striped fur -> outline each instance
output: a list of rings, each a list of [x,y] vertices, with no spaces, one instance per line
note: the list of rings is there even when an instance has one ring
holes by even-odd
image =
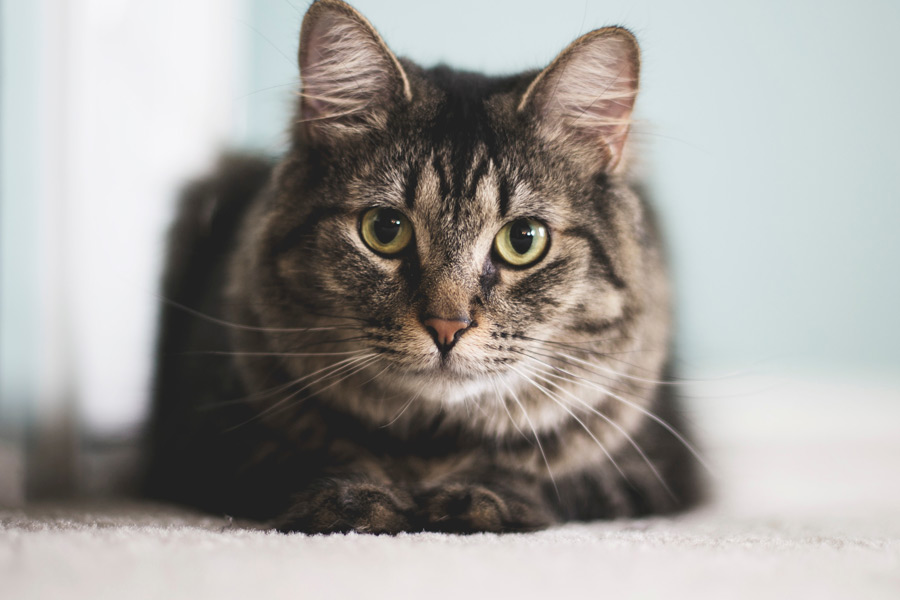
[[[314,2],[303,24],[300,54],[302,89],[291,149],[275,166],[250,158],[228,158],[219,173],[188,191],[172,236],[158,366],[152,458],[146,483],[150,494],[236,515],[266,519],[282,530],[393,532],[423,529],[460,532],[530,530],[569,519],[605,518],[682,509],[697,498],[693,458],[665,380],[669,341],[668,288],[658,241],[648,210],[623,179],[622,155],[639,70],[637,44],[622,28],[598,30],[580,38],[544,71],[497,79],[440,67],[427,70],[393,55],[368,22],[342,1]],[[549,249],[535,265],[514,268],[498,258],[492,242],[504,224],[519,218],[539,219],[549,229]],[[371,252],[360,237],[360,215],[376,206],[403,212],[415,230],[412,244],[394,258]],[[427,316],[472,321],[450,351],[439,349],[423,322]]]

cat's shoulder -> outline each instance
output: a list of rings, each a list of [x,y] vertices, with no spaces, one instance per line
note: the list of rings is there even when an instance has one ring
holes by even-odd
[[[203,256],[215,256],[234,242],[234,236],[241,217],[253,200],[269,182],[274,168],[274,160],[264,156],[241,153],[226,153],[221,156],[211,171],[186,185],[180,193],[176,215],[169,232],[169,253],[166,271],[167,289],[176,284],[192,264],[202,260]]]

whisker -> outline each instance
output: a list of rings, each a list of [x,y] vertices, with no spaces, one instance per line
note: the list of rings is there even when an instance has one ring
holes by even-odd
[[[361,361],[367,366],[377,355],[371,354],[358,357],[354,357],[340,362],[346,363],[340,366],[331,365],[319,371],[331,369],[328,373],[296,390],[281,400],[245,421],[225,430],[226,432],[230,432],[273,413],[280,408],[285,408],[285,404],[289,403],[295,397],[312,386],[324,380],[334,376],[349,369],[354,369]]]
[[[180,353],[183,355],[202,355],[225,356],[243,356],[276,357],[316,357],[339,356],[344,356],[356,354],[366,350],[356,350],[355,351],[312,353],[290,352],[250,352],[228,351],[199,351]],[[326,342],[329,343],[338,343],[336,342]]]
[[[568,390],[540,375],[535,373],[537,377],[558,389],[572,398],[586,409],[600,417],[618,431],[634,448],[650,469],[665,490],[672,499],[677,501],[677,498],[649,458],[642,449],[627,431],[609,417],[573,394]],[[576,383],[568,379],[557,375],[556,377],[564,381],[571,383]],[[548,365],[550,370],[555,368]]]
[[[544,387],[534,381],[514,366],[510,366],[511,369],[517,372],[526,380],[552,400],[572,417],[579,424],[598,446],[609,460],[625,481],[630,483],[629,479],[621,468],[605,447],[585,423],[580,419],[563,403],[555,397],[555,395]]]
[[[353,365],[347,365],[338,370],[343,372],[341,377],[323,388],[317,390],[301,398],[298,403],[316,396],[364,370],[372,364],[382,359],[382,357],[377,355],[373,355],[363,359],[361,363]],[[280,401],[264,413],[279,414],[293,407],[295,403],[290,404],[283,406],[278,410],[273,412],[277,405],[281,405],[295,397],[300,393],[314,385],[339,374],[338,372],[332,372],[309,384]],[[256,418],[263,416],[263,414],[259,414]]]
[[[389,363],[386,367],[374,375],[370,378],[364,381],[359,384],[360,386],[361,387],[367,384],[372,381],[373,381],[390,368],[391,366]],[[380,355],[379,358],[381,358]]]
[[[550,360],[554,360],[574,367],[583,368],[579,365],[568,360],[560,358],[561,354],[548,354],[533,350],[523,351],[525,350],[513,350],[518,354],[532,358],[542,357]],[[616,378],[612,375],[594,372],[593,374],[615,382],[617,382]],[[637,395],[619,387],[610,386],[610,388],[620,393],[626,394]]]
[[[609,359],[643,371],[650,371],[647,368],[627,362],[617,356],[628,354],[632,354],[649,351],[649,348],[627,350],[621,351],[608,352],[577,347],[570,344],[548,340],[542,340],[525,336],[517,336],[521,339],[543,343],[566,348],[572,351]]]
[[[258,35],[273,49],[289,63],[293,68],[296,62],[287,56],[287,54],[269,38],[256,28],[252,26],[249,22],[239,19],[238,21]]]
[[[549,344],[567,346],[576,349],[578,344],[598,344],[615,341],[629,340],[634,339],[628,336],[620,336],[605,338],[567,342],[566,343],[553,340],[548,340],[526,336],[521,334],[513,334],[510,336],[519,339]]]
[[[157,297],[160,301],[187,313],[212,323],[240,330],[277,333],[298,333],[331,330],[342,328],[350,328],[351,326],[318,327],[298,328],[272,328],[262,327],[230,322],[226,320],[211,316],[170,299],[157,295]]]
[[[586,385],[594,388],[631,407],[645,415],[668,431],[688,450],[709,473],[715,476],[716,472],[696,449],[669,423],[643,407],[616,394],[596,382],[590,380],[564,369],[554,366],[553,368],[577,379],[581,385]]]
[[[523,404],[518,398],[513,389],[505,382],[501,380],[499,382],[505,386],[521,411],[533,433],[535,441],[539,450],[546,467],[558,499],[562,500],[557,483],[550,467],[549,462],[537,431],[532,421],[526,411]],[[507,407],[507,414],[512,418]],[[501,402],[504,402],[501,397]],[[515,421],[513,421],[515,426]]]
[[[353,360],[354,356],[326,366],[306,375],[302,376],[287,383],[279,385],[263,390],[235,399],[217,402],[206,406],[199,407],[199,410],[210,410],[222,407],[232,406],[236,404],[241,404],[264,398],[285,390],[314,376],[322,372]],[[360,348],[355,354],[361,354],[367,351]]]
[[[496,376],[489,376],[488,379],[494,391],[495,396],[507,414],[510,421],[514,427],[525,440],[530,444],[534,445],[531,440],[519,426],[515,419],[513,417],[496,383]]]
[[[677,381],[667,381],[643,378],[618,372],[607,367],[597,364],[589,363],[566,354],[560,353],[560,356],[581,363],[589,364],[594,367],[618,377],[640,382],[657,385],[685,385],[699,382],[697,380],[680,379]]]
[[[405,412],[412,404],[415,400],[419,398],[422,392],[421,388],[420,390],[408,400],[397,414],[396,416],[392,418],[389,422],[384,424],[379,428],[387,428],[394,424]]]
[[[263,88],[257,89],[236,98],[238,101],[246,99],[257,94],[263,93],[269,91],[289,87],[296,87],[298,84],[298,80],[293,80],[293,81],[286,83],[274,85]]]

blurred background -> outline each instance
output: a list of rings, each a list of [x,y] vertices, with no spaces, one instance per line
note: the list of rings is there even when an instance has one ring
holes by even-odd
[[[848,434],[863,439],[900,433],[900,242],[896,233],[900,222],[900,3],[893,1],[751,1],[579,0],[459,0],[448,2],[355,0],[395,52],[429,66],[443,61],[462,68],[500,74],[544,66],[575,37],[599,26],[620,23],[635,32],[643,47],[642,88],[632,142],[640,146],[641,168],[666,232],[677,296],[678,355],[682,373],[700,382],[689,409],[713,440],[751,434],[769,442],[812,430],[822,443]],[[208,169],[222,149],[239,148],[277,155],[282,149],[298,83],[295,55],[305,0],[0,0],[0,505],[65,493],[98,493],[119,484],[146,414],[164,234],[179,186]]]

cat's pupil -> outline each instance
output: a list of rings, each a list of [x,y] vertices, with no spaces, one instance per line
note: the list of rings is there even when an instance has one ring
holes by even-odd
[[[509,236],[510,242],[514,250],[518,253],[523,255],[528,252],[532,245],[534,236],[534,230],[528,221],[523,219],[514,222],[510,229]]]
[[[402,226],[402,222],[400,214],[396,211],[390,209],[386,209],[378,212],[373,224],[373,231],[379,242],[386,245],[396,238],[399,233]]]

